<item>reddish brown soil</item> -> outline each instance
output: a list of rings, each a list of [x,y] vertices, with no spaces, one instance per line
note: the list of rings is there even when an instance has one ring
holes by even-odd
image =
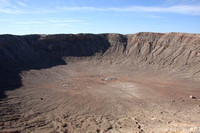
[[[132,132],[188,132],[197,130],[200,125],[200,107],[198,106],[200,103],[200,83],[186,79],[182,79],[179,77],[174,77],[164,73],[154,72],[143,73],[139,71],[135,71],[127,65],[124,71],[119,71],[121,68],[115,64],[112,65],[104,63],[100,66],[95,63],[92,63],[88,61],[84,61],[77,63],[70,63],[67,65],[59,66],[47,69],[26,71],[21,74],[23,78],[23,87],[21,87],[16,90],[7,92],[8,97],[1,102],[1,132],[11,132],[15,131],[26,132],[125,132],[123,133]],[[190,99],[189,95],[194,95],[198,99]],[[111,80],[101,80],[106,78],[114,78]]]
[[[0,91],[1,95],[0,108],[0,132],[7,133],[14,132],[31,133],[55,133],[59,132],[68,133],[132,133],[136,132],[157,133],[168,132],[179,133],[200,132],[200,55],[199,57],[200,45],[199,34],[171,33],[162,34],[158,33],[140,33],[132,35],[106,34],[101,35],[81,34],[75,35],[7,36],[0,37]],[[191,95],[195,97],[194,99],[190,98]]]

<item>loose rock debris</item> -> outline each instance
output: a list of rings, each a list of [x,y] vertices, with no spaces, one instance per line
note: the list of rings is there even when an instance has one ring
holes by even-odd
[[[112,77],[110,78],[102,78],[103,81],[108,81],[117,80],[117,78]]]
[[[192,99],[196,99],[196,97],[192,95],[190,95],[191,100]]]

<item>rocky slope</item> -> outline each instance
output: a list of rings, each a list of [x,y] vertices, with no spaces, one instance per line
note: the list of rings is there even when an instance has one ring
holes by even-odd
[[[84,132],[144,132],[189,132],[198,130],[200,109],[199,100],[200,95],[199,91],[200,67],[200,34],[174,33],[138,33],[129,35],[113,34],[86,34],[34,35],[19,36],[9,35],[0,35],[0,132],[71,132],[75,133]],[[190,95],[194,95],[195,99],[188,98]]]
[[[79,57],[96,55],[98,53],[99,58],[107,58],[107,60],[117,60],[120,58],[128,59],[132,62],[137,64],[144,63],[150,64],[159,65],[159,67],[170,67],[188,74],[188,76],[195,78],[200,78],[200,34],[174,33],[138,33],[136,34],[125,35],[115,34],[101,34],[97,35],[89,34],[78,34],[74,35],[70,34],[54,35],[28,35],[24,36],[4,35],[0,35],[0,67],[1,77],[0,85],[2,90],[6,88],[20,86],[20,78],[18,74],[23,70],[38,69],[45,68],[66,63],[63,59],[63,57],[74,56]]]

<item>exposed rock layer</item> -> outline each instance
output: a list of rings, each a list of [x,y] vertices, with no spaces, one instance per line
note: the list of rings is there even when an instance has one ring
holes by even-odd
[[[0,35],[0,66],[1,80],[0,82],[1,92],[6,88],[11,88],[20,86],[20,79],[19,74],[22,70],[37,69],[45,68],[57,65],[66,64],[62,57],[75,56],[82,57],[95,55],[99,57],[99,59],[105,59],[110,61],[117,60],[121,58],[128,59],[135,64],[145,63],[149,64],[153,64],[160,67],[169,67],[182,72],[187,73],[189,77],[198,78],[200,77],[200,34],[174,33],[150,33],[140,33],[127,35],[113,34],[100,34],[96,35],[92,34],[77,34],[75,35],[71,34],[49,35],[28,35],[24,36],[6,35]]]
[[[172,33],[138,33],[131,35],[109,34],[91,35],[93,34],[61,35],[32,35],[24,36],[0,35],[0,92],[1,96],[0,105],[0,132],[71,132],[75,133],[84,132],[144,132],[188,132],[197,131],[200,123],[199,119],[200,110],[199,105],[200,95],[199,90],[200,82],[190,79],[195,79],[199,80],[200,74],[200,34]],[[190,95],[195,96],[195,99],[191,99]]]

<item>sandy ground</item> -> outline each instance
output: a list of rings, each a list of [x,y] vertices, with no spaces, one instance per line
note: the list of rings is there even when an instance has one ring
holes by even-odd
[[[200,132],[200,82],[187,79],[180,78],[181,76],[177,74],[159,71],[153,73],[150,70],[136,69],[129,64],[123,65],[118,64],[94,63],[86,61],[76,63],[68,63],[68,65],[58,66],[46,69],[25,71],[21,73],[23,86],[15,90],[6,92],[7,97],[0,102],[0,132],[13,132],[56,133],[60,132],[67,133],[116,133],[153,132],[157,133],[168,132]],[[193,95],[197,99],[191,99],[189,95]]]

